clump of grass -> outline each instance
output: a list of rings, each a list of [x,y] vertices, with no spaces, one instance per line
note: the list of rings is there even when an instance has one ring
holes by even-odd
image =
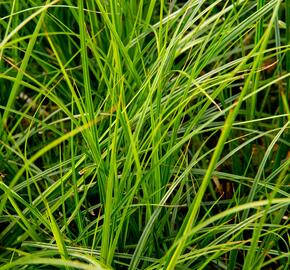
[[[1,82],[0,101],[0,198],[0,269],[263,269],[289,269],[289,153],[289,81],[290,1],[218,1],[99,1],[30,1],[26,3],[15,1],[1,2],[0,78]]]

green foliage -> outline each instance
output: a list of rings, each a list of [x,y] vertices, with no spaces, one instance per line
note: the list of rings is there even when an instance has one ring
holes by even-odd
[[[290,269],[289,222],[290,111],[289,107],[290,71],[290,1],[274,0],[265,1],[143,0],[88,0],[1,1],[0,38],[0,269],[202,269]]]

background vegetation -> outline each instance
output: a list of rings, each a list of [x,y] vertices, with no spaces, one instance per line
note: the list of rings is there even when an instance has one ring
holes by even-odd
[[[290,1],[274,0],[211,0],[168,1],[162,0],[89,0],[5,1],[0,2],[1,17],[0,22],[0,172],[0,269],[245,269],[290,269],[289,232],[289,160],[290,16]]]

